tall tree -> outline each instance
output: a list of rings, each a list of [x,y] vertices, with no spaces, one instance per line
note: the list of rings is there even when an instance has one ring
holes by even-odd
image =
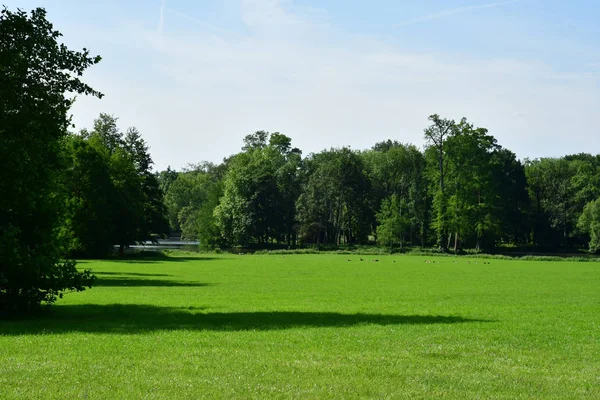
[[[160,188],[158,179],[152,172],[153,161],[149,153],[149,148],[136,127],[130,127],[127,131],[124,138],[124,147],[131,159],[138,175],[141,181],[141,191],[143,195],[143,220],[138,229],[138,235],[136,239],[140,241],[147,240],[153,240],[157,237],[165,236],[169,231],[168,221],[166,216],[167,212],[163,197],[163,193]]]
[[[425,240],[427,222],[425,221],[427,204],[426,183],[424,179],[425,160],[422,153],[413,145],[406,145],[388,140],[377,144],[369,151],[361,153],[368,169],[372,186],[371,191],[371,205],[374,210],[382,211],[382,204],[385,199],[389,200],[391,196],[396,196],[397,200],[392,203],[400,207],[396,212],[400,215],[407,218],[408,224],[404,225],[404,230],[401,236],[412,246],[418,238],[422,245]]]
[[[72,254],[80,256],[101,257],[111,252],[114,245],[118,244],[121,253],[128,244],[150,240],[166,234],[169,230],[163,196],[157,176],[152,173],[152,160],[149,154],[148,147],[136,128],[129,128],[125,135],[118,129],[116,117],[101,113],[99,118],[94,121],[94,129],[90,131],[84,130],[78,135],[71,135],[68,148],[70,163],[69,171],[64,184],[68,195],[67,208],[68,214],[60,234],[69,241],[68,251]]]
[[[402,247],[404,243],[406,231],[410,223],[410,219],[406,214],[402,214],[402,210],[404,206],[395,193],[389,197],[382,200],[381,209],[377,214],[377,220],[378,224],[377,229],[377,242],[383,245],[392,247],[398,245]]]
[[[52,302],[67,290],[82,290],[92,282],[90,272],[78,272],[73,262],[61,261],[56,231],[62,207],[57,186],[64,169],[60,155],[69,122],[68,112],[74,100],[65,96],[75,93],[102,97],[100,93],[81,81],[80,77],[87,68],[99,62],[101,57],[91,57],[86,49],[81,52],[73,51],[58,42],[61,35],[46,18],[46,11],[38,7],[29,14],[20,10],[12,12],[5,8],[0,13],[0,155],[3,165],[0,171],[0,232],[0,310],[11,311],[37,309],[42,302]]]
[[[573,199],[573,204],[575,216],[579,215],[584,212],[584,207],[591,202],[600,197],[600,156],[594,156],[584,153],[573,155],[568,155],[564,157],[570,164],[574,175],[572,179]],[[571,246],[582,247],[588,245],[589,241],[589,234],[576,229],[570,233]]]
[[[322,244],[353,244],[366,242],[372,230],[371,223],[373,210],[370,206],[369,197],[371,186],[363,159],[358,153],[346,148],[322,151],[309,157],[306,162],[304,184],[297,204],[300,232],[304,242]]]
[[[447,197],[445,181],[448,170],[446,152],[447,154],[446,141],[448,137],[453,131],[456,125],[453,120],[444,119],[435,113],[428,118],[432,123],[425,131],[425,138],[426,142],[436,166],[432,172],[432,179],[437,183],[433,191],[433,201],[435,217],[433,225],[437,233],[437,246],[442,251],[447,250],[448,245],[446,239],[448,232]]]
[[[491,160],[492,166],[492,172],[491,183],[496,194],[496,200],[493,211],[496,215],[496,219],[499,225],[497,229],[497,239],[501,242],[506,244],[525,245],[529,243],[529,222],[527,217],[530,206],[524,165],[517,159],[515,154],[508,149],[500,148],[493,152]]]
[[[538,246],[553,248],[559,246],[568,247],[569,238],[577,223],[578,214],[583,210],[578,209],[575,199],[574,177],[576,172],[573,165],[565,158],[543,158],[538,160],[526,161],[526,172],[534,209],[534,238]]]
[[[165,200],[172,230],[180,233],[183,239],[200,241],[200,245],[204,247],[215,247],[221,244],[219,232],[214,215],[214,210],[218,204],[223,192],[223,176],[222,166],[217,166],[211,163],[202,163],[197,165],[193,165],[188,169],[177,174],[175,180],[170,186],[165,195]]]
[[[261,245],[275,242],[291,244],[295,236],[293,230],[295,215],[295,203],[297,195],[297,177],[301,159],[299,150],[291,147],[291,139],[277,132],[272,134],[262,131],[245,137],[243,151],[230,159],[224,182],[223,195],[218,206],[215,210],[215,216],[224,241],[232,245],[246,245],[255,243]]]
[[[113,223],[113,199],[117,195],[111,179],[109,158],[107,153],[98,148],[81,136],[71,134],[66,143],[66,151],[68,159],[68,167],[65,174],[64,185],[66,199],[65,204],[66,211],[64,220],[61,225],[60,233],[65,243],[66,254],[79,257],[101,257],[110,252],[114,244],[115,227]]]
[[[82,136],[87,137],[94,134],[107,150],[110,155],[115,152],[124,145],[123,135],[118,126],[118,118],[112,115],[104,113],[100,113],[99,117],[94,120],[92,133],[86,130],[82,131]]]
[[[492,166],[491,159],[493,152],[499,148],[494,137],[488,134],[486,128],[476,128],[464,118],[456,126],[446,142],[447,152],[446,158],[448,163],[447,190],[446,196],[448,203],[446,210],[448,218],[449,237],[454,234],[454,252],[458,249],[460,240],[471,235],[475,238],[475,249],[480,250],[484,234],[494,229],[495,223],[493,209],[497,195],[492,180]]]
[[[178,172],[174,170],[173,171],[169,165],[166,170],[162,171],[156,173],[159,184],[159,187],[165,196],[167,192],[168,192],[171,184],[177,179]]]

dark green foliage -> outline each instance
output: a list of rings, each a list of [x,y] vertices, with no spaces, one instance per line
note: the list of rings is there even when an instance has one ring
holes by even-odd
[[[136,239],[137,241],[153,239],[155,235],[159,236],[164,235],[169,231],[168,221],[166,217],[167,212],[158,178],[152,172],[152,168],[153,162],[149,153],[149,149],[138,130],[134,126],[128,129],[124,139],[124,147],[134,165],[141,187],[142,211],[143,219],[138,227]]]
[[[452,247],[455,252],[464,247],[491,250],[500,242],[527,243],[527,231],[524,221],[528,203],[523,168],[513,153],[500,147],[493,136],[484,128],[476,128],[465,119],[458,122],[443,120],[434,114],[431,118],[434,123],[426,132],[430,144],[425,153],[428,164],[428,174],[430,182],[430,192],[433,199],[433,217],[432,226],[437,232],[438,247],[443,250]]]
[[[457,252],[460,242],[470,238],[477,250],[481,249],[483,240],[494,233],[497,222],[494,212],[495,201],[498,196],[492,178],[492,164],[491,160],[493,153],[499,149],[493,136],[487,134],[487,130],[483,128],[475,128],[464,119],[457,124],[446,142],[448,167],[447,186],[447,193],[448,205],[446,209],[449,232],[449,237],[454,236],[453,249]]]
[[[67,141],[66,151],[70,159],[70,166],[65,174],[64,185],[66,195],[66,217],[61,227],[61,235],[65,244],[65,251],[72,255],[90,257],[102,257],[112,250],[115,233],[115,227],[113,223],[113,200],[117,193],[112,183],[110,171],[110,161],[106,152],[101,151],[82,137],[71,135]]]
[[[171,185],[177,178],[179,173],[173,170],[168,166],[166,170],[155,173],[156,176],[159,183],[159,187],[163,194],[168,192]]]
[[[88,257],[103,257],[110,253],[115,245],[120,245],[121,251],[127,245],[156,238],[166,234],[169,230],[163,196],[157,176],[152,173],[152,162],[147,146],[136,128],[129,128],[124,136],[119,130],[116,117],[101,113],[99,118],[95,120],[93,130],[69,137],[66,149],[70,162],[64,185],[67,198],[67,216],[60,231],[67,244],[66,250],[69,255]]]
[[[600,196],[600,158],[583,153],[558,159],[542,159],[521,163],[511,151],[501,147],[487,129],[474,126],[464,118],[458,122],[431,115],[431,125],[425,131],[427,143],[424,151],[392,140],[376,143],[371,150],[357,152],[347,148],[326,150],[302,160],[300,150],[292,148],[290,138],[279,133],[260,131],[245,137],[243,151],[226,159],[221,165],[204,164],[180,173],[168,169],[159,174],[161,187],[166,188],[166,200],[171,227],[188,239],[199,239],[204,246],[279,248],[293,247],[298,239],[302,245],[321,247],[346,246],[376,242],[400,250],[398,246],[436,246],[438,251],[494,251],[501,247],[555,251],[561,248],[582,248],[590,242],[590,231],[576,226],[585,205]]]
[[[528,161],[526,165],[526,171],[530,194],[532,200],[533,242],[540,247],[555,248],[560,246],[567,248],[571,245],[578,219],[586,203],[596,198],[600,187],[594,188],[594,181],[598,176],[597,172],[584,169],[583,161],[577,160],[570,161],[566,158],[557,159],[553,158],[543,158],[538,160]]]
[[[600,249],[600,197],[598,199],[587,204],[584,208],[583,212],[579,218],[578,225],[581,230],[590,236],[589,248],[590,252],[598,252]]]
[[[519,245],[523,246],[529,244],[529,228],[527,214],[530,204],[527,189],[527,183],[524,166],[511,151],[502,148],[495,150],[490,159],[492,171],[491,180],[493,189],[496,194],[493,209],[494,217],[497,222],[495,233],[495,244],[502,243]]]
[[[0,311],[20,311],[38,308],[42,302],[51,303],[66,290],[82,290],[91,283],[90,273],[78,273],[73,263],[61,260],[57,232],[62,206],[59,184],[64,167],[61,148],[69,123],[68,111],[73,100],[64,96],[68,93],[74,93],[103,96],[79,79],[84,70],[100,61],[100,57],[90,57],[88,51],[76,52],[58,43],[60,35],[47,20],[44,9],[36,9],[29,14],[23,11],[12,12],[4,8],[0,15],[0,157],[2,164],[0,171],[0,269]]]
[[[232,246],[240,245],[245,246],[253,244],[265,245],[273,243],[285,243],[289,246],[295,243],[295,203],[299,189],[299,169],[301,165],[300,150],[291,147],[291,140],[283,134],[260,131],[245,138],[244,151],[231,158],[228,163],[228,168],[224,179],[223,194],[214,212],[216,223],[221,233],[222,243]]]
[[[455,122],[451,120],[443,119],[435,113],[428,118],[432,123],[424,132],[429,152],[428,159],[430,166],[428,175],[432,183],[430,187],[431,193],[433,200],[433,213],[432,226],[437,234],[437,245],[440,251],[445,251],[448,247],[446,240],[449,231],[447,210],[448,202],[446,188],[446,175],[448,174],[447,151],[446,144],[447,138],[455,129]]]
[[[179,173],[165,191],[165,202],[167,209],[168,220],[172,231],[183,232],[182,224],[184,228],[190,223],[186,217],[188,213],[185,209],[191,207],[195,208],[201,201],[203,196],[202,191],[202,184],[205,179],[205,174],[200,171],[188,171]],[[186,229],[186,237],[191,238],[195,238],[196,234]]]
[[[389,141],[376,144],[371,151],[362,152],[367,167],[372,186],[371,193],[371,204],[374,210],[382,210],[382,202],[396,195],[396,204],[399,209],[394,211],[407,223],[403,224],[401,236],[408,245],[422,244],[426,241],[427,215],[427,183],[424,176],[425,166],[425,160],[422,153],[413,145],[406,145]],[[378,221],[373,221],[373,227],[377,226]],[[379,242],[379,229],[374,229],[377,233]]]
[[[369,197],[371,188],[371,184],[362,158],[358,153],[346,148],[328,150],[312,155],[306,160],[305,183],[300,194],[297,207],[301,238],[305,243],[328,244],[342,244],[365,243],[371,231],[371,223],[374,212],[370,205]]]
[[[402,211],[405,207],[403,200],[399,200],[397,195],[393,194],[392,196],[383,200],[381,206],[381,210],[377,215],[377,220],[378,224],[377,229],[377,242],[383,245],[391,247],[396,246],[402,247],[405,241],[405,233],[410,223],[410,219],[407,215],[403,215]]]
[[[179,232],[184,240],[199,240],[201,245],[206,248],[212,248],[221,244],[221,237],[214,214],[215,209],[218,205],[223,192],[223,169],[211,163],[203,163],[192,167],[186,171],[170,175],[176,178],[166,187],[165,200],[169,222],[172,232]],[[162,178],[161,185],[171,177],[161,173]]]

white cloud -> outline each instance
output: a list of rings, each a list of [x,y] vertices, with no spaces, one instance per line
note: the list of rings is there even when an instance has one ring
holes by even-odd
[[[151,52],[159,57],[159,65],[148,65],[146,60],[140,59],[140,68],[150,68],[145,83],[133,84],[130,76],[102,76],[97,68],[91,78],[108,95],[100,102],[88,99],[79,101],[74,110],[76,123],[89,126],[94,115],[103,110],[119,115],[124,126],[137,125],[152,147],[152,154],[159,168],[178,167],[202,160],[220,161],[223,157],[238,151],[246,134],[261,129],[284,132],[306,153],[332,146],[350,145],[356,149],[370,147],[377,141],[390,138],[421,145],[428,115],[434,113],[458,119],[464,116],[477,125],[487,127],[500,143],[524,158],[584,151],[600,152],[599,133],[592,120],[600,107],[598,92],[599,73],[575,74],[558,72],[539,62],[505,59],[488,59],[408,52],[373,38],[356,36],[332,27],[322,15],[313,18],[311,13],[294,13],[291,2],[244,0],[241,6],[241,19],[252,28],[247,36],[214,29],[193,17],[185,19],[196,26],[195,34],[176,35],[166,28],[161,38],[156,31],[136,31]]]

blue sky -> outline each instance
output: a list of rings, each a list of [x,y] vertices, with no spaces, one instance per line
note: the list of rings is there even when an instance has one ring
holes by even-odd
[[[262,0],[162,0],[97,1],[67,0],[3,1],[10,8],[46,7],[50,21],[64,34],[64,41],[73,48],[87,47],[104,59],[86,74],[86,79],[107,96],[101,100],[79,98],[72,111],[77,128],[89,127],[101,111],[119,116],[122,127],[137,126],[148,142],[158,170],[206,160],[217,162],[240,149],[243,136],[256,130],[281,131],[307,153],[344,145],[360,150],[389,138],[422,146],[428,115],[435,113],[450,118],[466,117],[477,126],[487,127],[502,145],[516,152],[520,158],[554,156],[580,152],[600,153],[600,30],[600,2],[596,0],[372,0],[368,1]]]

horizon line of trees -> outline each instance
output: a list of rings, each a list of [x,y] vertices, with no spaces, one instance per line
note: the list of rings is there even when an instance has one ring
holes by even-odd
[[[209,248],[372,244],[400,248],[407,246],[432,246],[442,251],[458,251],[467,248],[490,252],[500,246],[525,247],[545,250],[584,248],[596,253],[600,246],[600,156],[583,153],[561,157],[519,160],[514,153],[498,144],[496,139],[484,128],[476,127],[464,118],[458,122],[435,114],[429,117],[430,125],[424,130],[425,146],[422,151],[413,145],[390,140],[377,143],[369,150],[352,150],[347,147],[326,149],[303,157],[300,149],[293,147],[290,138],[278,132],[258,131],[245,137],[240,152],[224,159],[220,164],[202,162],[179,171],[168,168],[157,173],[160,187],[164,194],[170,229],[186,239],[199,240],[202,247]]]

